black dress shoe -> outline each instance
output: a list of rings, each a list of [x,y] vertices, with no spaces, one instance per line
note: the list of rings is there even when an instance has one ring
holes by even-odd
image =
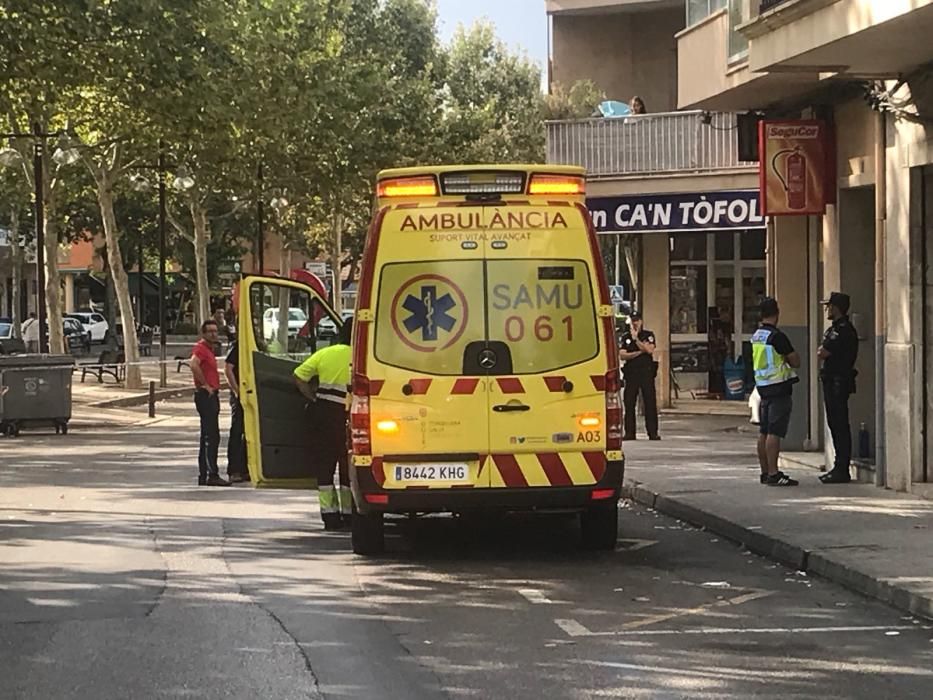
[[[659,435],[651,435],[653,436],[649,436],[649,440],[652,441],[659,441],[661,440],[661,436]]]
[[[231,486],[230,482],[224,479],[218,475],[214,475],[209,477],[206,481],[206,486]]]
[[[207,480],[206,477],[200,477],[199,475],[198,482],[198,486],[202,486],[206,485]]]
[[[631,435],[623,435],[622,440],[625,441],[631,441],[636,440],[636,436],[633,434]]]
[[[849,474],[838,472],[834,470],[820,476],[819,478],[822,483],[827,484],[842,484],[851,482],[851,478]]]

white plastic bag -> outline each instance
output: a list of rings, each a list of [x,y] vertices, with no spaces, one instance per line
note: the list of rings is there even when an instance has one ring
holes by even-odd
[[[760,404],[761,400],[756,387],[750,395],[748,404],[750,411],[750,423],[756,425],[760,423],[759,416]]]

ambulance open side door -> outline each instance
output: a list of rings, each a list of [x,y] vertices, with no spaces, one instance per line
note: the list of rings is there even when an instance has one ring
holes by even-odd
[[[316,488],[313,466],[318,436],[315,431],[314,409],[299,391],[293,375],[295,368],[314,352],[335,342],[342,322],[324,299],[311,287],[291,280],[247,275],[240,285],[238,320],[238,345],[240,400],[243,408],[248,467],[252,482],[256,487]]]

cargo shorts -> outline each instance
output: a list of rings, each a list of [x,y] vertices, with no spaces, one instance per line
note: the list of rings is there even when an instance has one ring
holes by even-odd
[[[759,414],[759,429],[761,435],[771,435],[781,438],[785,438],[787,434],[792,410],[792,395],[781,396],[761,399]]]

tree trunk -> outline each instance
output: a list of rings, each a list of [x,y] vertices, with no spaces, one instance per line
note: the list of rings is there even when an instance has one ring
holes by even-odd
[[[14,205],[11,212],[11,234],[10,238],[12,271],[11,316],[14,337],[21,338],[21,322],[20,315],[23,272],[23,260],[22,249],[20,245],[19,216],[16,206]]]
[[[134,313],[127,275],[119,246],[119,236],[114,209],[113,185],[110,174],[105,168],[97,171],[97,181],[98,197],[107,246],[109,267],[115,288],[123,329],[125,359],[127,363],[126,380],[126,387],[134,389],[142,388],[141,370],[139,364],[139,352]]]
[[[65,346],[63,328],[63,316],[61,298],[61,283],[58,260],[59,250],[59,243],[56,222],[47,209],[45,219],[45,292],[47,316],[49,329],[48,333],[49,351],[53,354],[65,354],[66,350]]]
[[[194,231],[194,244],[197,290],[198,325],[211,318],[210,305],[210,291],[208,273],[208,246],[211,236],[210,224],[206,212],[193,195],[190,207]]]

